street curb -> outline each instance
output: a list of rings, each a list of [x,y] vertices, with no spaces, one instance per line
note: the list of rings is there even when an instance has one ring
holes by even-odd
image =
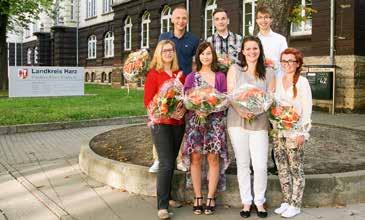
[[[147,123],[147,116],[131,116],[129,117],[119,117],[115,118],[97,119],[86,120],[67,122],[58,122],[46,123],[26,124],[6,126],[0,126],[0,135],[31,132],[40,131],[44,131],[57,130],[68,129],[88,127],[100,126],[115,125],[128,124],[143,123]]]
[[[156,174],[148,173],[148,167],[121,162],[102,157],[94,152],[90,147],[89,141],[82,144],[79,156],[79,165],[81,170],[88,175],[98,181],[116,188],[125,190],[132,193],[148,196],[156,196]],[[365,202],[365,170],[361,170],[352,172],[329,174],[306,175],[306,185],[303,200],[303,207],[316,207],[331,206]],[[219,203],[237,207],[241,207],[241,200],[236,175],[226,175],[227,179],[227,190],[217,195]],[[178,200],[187,201],[193,199],[193,191],[185,189],[185,173],[175,170],[172,193]],[[267,204],[271,207],[280,205],[282,199],[282,195],[278,177],[269,175],[268,178],[267,190],[266,194]]]

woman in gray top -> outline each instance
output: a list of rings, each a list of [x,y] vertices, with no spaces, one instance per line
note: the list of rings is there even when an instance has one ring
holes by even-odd
[[[249,113],[245,113],[231,106],[228,111],[227,124],[228,131],[235,154],[237,166],[237,176],[239,184],[240,194],[243,207],[239,215],[247,219],[250,215],[251,205],[253,200],[257,208],[257,215],[262,218],[267,217],[267,213],[264,207],[265,199],[265,194],[267,183],[267,166],[268,144],[268,127],[269,123],[266,114],[262,114],[255,117]],[[232,65],[227,74],[227,85],[228,93],[231,93],[243,86],[252,85],[266,92],[274,87],[274,73],[265,67],[264,62],[264,57],[262,45],[258,37],[249,36],[244,38],[242,45],[242,49],[239,56],[241,65]],[[254,192],[255,198],[252,197],[250,175],[250,162],[251,160],[254,172]]]

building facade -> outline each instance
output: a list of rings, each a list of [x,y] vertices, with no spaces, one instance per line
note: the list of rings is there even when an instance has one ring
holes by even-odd
[[[96,83],[111,83],[116,86],[123,84],[121,70],[123,62],[131,51],[142,48],[147,48],[152,52],[161,33],[172,30],[171,15],[173,8],[179,5],[183,5],[189,10],[189,19],[188,30],[203,40],[214,33],[212,14],[215,8],[220,7],[224,8],[229,12],[230,22],[230,29],[234,32],[244,35],[252,34],[255,27],[255,20],[256,0],[251,0],[59,0],[55,2],[61,5],[56,23],[38,23],[38,29],[20,44],[22,48],[17,47],[17,57],[21,56],[26,61],[23,65],[79,65],[85,67],[85,81]],[[336,67],[336,109],[357,110],[365,110],[365,19],[359,19],[365,17],[365,2],[361,0],[336,0],[335,4],[334,57]],[[310,6],[317,10],[309,19],[300,24],[291,26],[290,36],[288,40],[289,46],[298,48],[305,53],[305,65],[325,65],[332,64],[330,57],[330,0],[296,0],[301,6]],[[10,65],[15,65],[15,45],[9,45],[10,51]],[[328,107],[328,103],[320,100],[314,100],[315,105],[321,107]]]

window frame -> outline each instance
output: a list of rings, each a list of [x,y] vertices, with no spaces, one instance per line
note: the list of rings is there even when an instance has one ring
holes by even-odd
[[[151,22],[150,17],[150,13],[147,11],[145,11],[142,17],[141,26],[141,48],[144,49],[148,49],[149,47],[149,35],[150,29],[149,27]],[[144,26],[146,26],[146,36],[144,36]],[[144,38],[146,38],[145,43],[147,44],[144,44]]]
[[[86,8],[86,18],[89,18],[96,17],[96,0],[85,0],[87,1]]]
[[[312,18],[311,18],[304,21],[303,20],[300,24],[296,24],[292,23],[290,25],[290,36],[305,36],[312,35],[312,27],[313,29],[312,22]],[[308,5],[306,1],[307,0],[299,0],[301,1],[301,5],[303,8],[301,14],[301,16],[305,17],[305,10],[304,8]],[[310,24],[310,29],[306,30],[307,22],[310,21],[311,25]],[[293,30],[295,26],[299,27],[299,31],[293,31]],[[312,0],[310,5],[314,4],[313,3]]]
[[[124,22],[124,47],[125,51],[130,51],[132,47],[132,26],[133,28],[132,18],[129,16],[127,16]],[[127,47],[127,39],[129,43],[129,47]],[[129,35],[127,37],[127,33],[128,31]],[[126,38],[128,37],[129,39]]]
[[[243,36],[246,36],[248,34],[253,35],[254,29],[255,29],[256,21],[256,8],[257,0],[243,0],[242,11],[242,32]],[[251,5],[251,19],[252,23],[251,26],[250,26],[247,34],[245,33],[246,21],[246,15],[245,11],[246,7],[247,6],[245,5],[250,3]],[[250,30],[251,28],[251,32]]]
[[[96,35],[92,35],[88,37],[88,59],[96,59],[97,51],[97,40]]]
[[[204,39],[207,39],[208,35],[208,27],[207,29],[208,21],[207,17],[208,15],[208,11],[211,11],[213,15],[214,10],[218,7],[217,6],[216,0],[208,0],[206,3],[204,10]],[[212,14],[211,18],[212,32],[209,36],[213,35],[215,31],[213,16]]]
[[[104,57],[107,58],[114,57],[114,32],[110,31],[109,31],[105,34],[104,41]]]
[[[160,33],[165,33],[164,30],[164,21],[167,20],[167,25],[166,29],[167,31],[165,32],[169,32],[170,31],[171,23],[171,16],[172,18],[171,7],[169,5],[165,5],[161,13],[161,26]]]
[[[103,0],[103,14],[109,13],[113,11],[112,8],[113,0]]]
[[[33,55],[34,60],[34,64],[38,64],[39,63],[38,60],[39,51],[37,50],[40,49],[36,46],[33,51],[34,51],[33,54],[34,52],[34,57]]]
[[[27,64],[30,65],[32,64],[32,50],[33,49],[29,48],[27,50]]]

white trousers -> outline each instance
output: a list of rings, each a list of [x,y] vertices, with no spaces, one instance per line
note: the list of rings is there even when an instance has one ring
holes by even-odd
[[[253,187],[254,191],[254,201],[255,205],[263,205],[265,202],[265,194],[267,186],[267,171],[268,149],[269,142],[268,138],[268,134],[267,130],[255,131],[246,130],[240,127],[229,127],[228,131],[235,155],[237,167],[237,176],[239,185],[240,195],[242,203],[248,205],[252,204],[253,197],[251,191],[250,162],[251,160],[254,173]]]

